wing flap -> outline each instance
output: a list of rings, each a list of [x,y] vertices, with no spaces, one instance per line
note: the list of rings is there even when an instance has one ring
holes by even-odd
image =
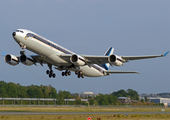
[[[31,55],[31,56],[34,60],[36,63],[40,63],[41,65],[44,64],[48,64],[48,62],[42,57],[38,55]]]
[[[103,56],[89,55],[81,55],[87,62],[89,64],[101,64],[108,63],[108,56]]]

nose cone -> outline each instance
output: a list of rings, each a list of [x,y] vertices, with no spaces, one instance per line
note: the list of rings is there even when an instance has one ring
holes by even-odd
[[[12,34],[13,38],[16,34],[16,32],[13,32]]]

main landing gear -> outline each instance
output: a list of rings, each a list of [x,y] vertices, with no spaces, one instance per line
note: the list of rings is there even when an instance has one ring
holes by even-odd
[[[64,72],[62,72],[62,76],[70,76],[71,74],[71,72],[67,70]]]
[[[75,71],[75,73],[79,79],[80,77],[84,78],[84,73],[83,75],[82,71]]]
[[[57,76],[55,75],[57,74],[53,73],[52,66],[51,64],[48,64],[48,66],[50,70],[48,70],[47,69],[46,74],[48,74],[50,79],[52,76],[54,78]]]
[[[52,72],[54,71],[52,70],[48,70],[47,69],[46,74],[48,74],[50,79],[51,77],[55,78],[56,76],[56,74]]]

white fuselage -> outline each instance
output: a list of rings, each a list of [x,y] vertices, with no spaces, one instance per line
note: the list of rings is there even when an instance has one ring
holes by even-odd
[[[18,29],[16,32],[16,36],[15,34],[14,39],[21,47],[25,47],[23,46],[27,47],[25,48],[39,55],[44,58],[47,62],[48,63],[55,66],[63,66],[67,68],[68,67],[72,65],[72,64],[70,60],[65,60],[60,57],[61,54],[77,54],[73,52],[72,52],[61,46],[39,35],[31,31],[23,29]],[[106,71],[104,68],[96,64],[92,64],[90,65],[78,66],[79,70],[82,71],[85,76],[92,77],[96,77],[105,76],[104,70],[105,71]],[[68,68],[67,70],[75,71],[78,69],[73,68]],[[81,57],[80,55],[79,57],[83,59],[82,55]],[[22,31],[24,32],[21,32]]]

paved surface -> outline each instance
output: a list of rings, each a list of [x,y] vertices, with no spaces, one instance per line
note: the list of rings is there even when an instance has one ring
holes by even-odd
[[[0,112],[0,115],[83,115],[98,114],[114,114],[112,115],[117,114],[170,114],[170,112],[164,112],[166,111],[162,112],[161,111],[159,112]]]

